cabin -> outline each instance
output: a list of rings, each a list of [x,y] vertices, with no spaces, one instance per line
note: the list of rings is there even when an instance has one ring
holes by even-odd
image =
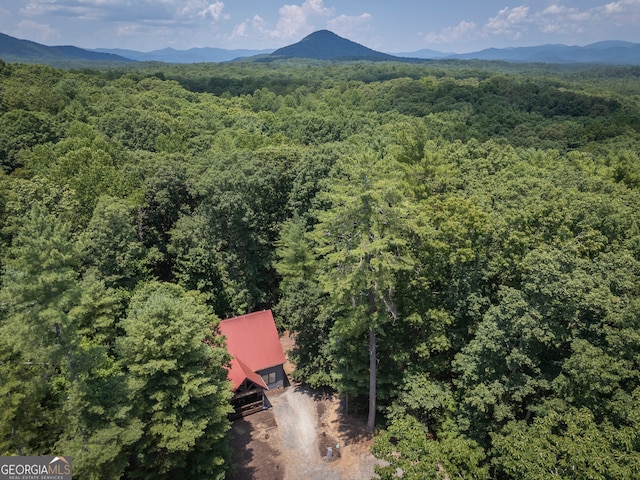
[[[219,325],[220,333],[226,337],[227,350],[232,357],[228,371],[228,377],[232,385],[234,395],[232,400],[235,411],[235,417],[244,416],[262,410],[268,406],[264,392],[273,388],[284,387],[285,381],[284,364],[286,360],[279,338],[271,310],[265,310],[221,321]]]

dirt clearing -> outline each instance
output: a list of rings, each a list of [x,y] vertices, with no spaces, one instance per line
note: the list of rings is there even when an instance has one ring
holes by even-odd
[[[272,405],[271,409],[236,420],[233,424],[230,437],[234,463],[237,468],[231,480],[298,480],[302,479],[317,480],[368,480],[375,477],[374,472],[375,459],[370,453],[371,437],[364,434],[365,419],[343,415],[339,400],[335,396],[319,393],[301,385],[292,385],[285,388],[268,392],[267,396]],[[332,461],[327,460],[327,448],[332,448]],[[288,346],[286,337],[283,341],[286,351]]]
[[[231,433],[231,442],[236,473],[230,478],[237,480],[253,479],[258,480],[368,480],[374,477],[375,458],[369,453],[370,438],[364,434],[364,420],[356,418],[347,419],[339,413],[339,401],[333,396],[322,396],[300,386],[293,385],[276,392],[270,392],[268,396],[274,408],[234,421]],[[327,450],[330,446],[333,454],[331,461],[327,460]]]

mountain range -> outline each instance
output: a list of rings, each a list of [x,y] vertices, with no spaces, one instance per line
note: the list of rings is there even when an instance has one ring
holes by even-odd
[[[462,59],[497,60],[513,62],[617,64],[622,65],[640,65],[640,44],[620,41],[604,41],[585,46],[547,45],[529,47],[493,48],[463,54],[445,53],[427,49],[411,52],[392,54],[374,50],[325,30],[312,33],[294,44],[275,50],[229,50],[217,48],[194,48],[187,50],[177,50],[169,48],[147,52],[119,49],[103,49],[87,50],[72,46],[48,46],[16,38],[0,33],[0,58],[6,62],[41,63],[56,66],[83,63],[129,63],[139,61],[154,61],[170,63],[224,62],[241,59],[247,61],[274,61],[279,59],[302,58],[337,61],[397,61],[410,62],[440,59]]]
[[[55,66],[63,66],[85,62],[92,63],[132,63],[134,60],[105,52],[99,52],[83,49],[73,46],[47,46],[27,40],[18,39],[5,34],[0,33],[0,59],[7,62],[38,63]]]
[[[226,62],[241,58],[251,57],[258,55],[266,55],[272,53],[273,49],[260,50],[238,49],[229,50],[218,48],[202,47],[204,48],[193,48],[186,50],[177,50],[172,48],[168,48],[146,52],[141,52],[133,50],[119,49],[95,49],[96,52],[111,54],[137,61],[153,61],[171,63],[191,63],[214,62]]]
[[[640,65],[640,44],[620,41],[604,41],[584,46],[570,46],[559,44],[555,44],[527,47],[516,47],[500,49],[491,48],[471,53],[450,55],[446,55],[442,58],[493,60],[510,61],[508,62],[549,63],[567,64],[572,63],[586,63],[636,65]],[[417,55],[415,51],[412,55]]]

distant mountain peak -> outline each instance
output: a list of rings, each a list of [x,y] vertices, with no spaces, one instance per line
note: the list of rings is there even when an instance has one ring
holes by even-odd
[[[342,37],[328,30],[319,30],[308,35],[298,42],[288,46],[278,49],[271,54],[271,57],[286,58],[305,58],[323,60],[397,60],[397,58],[391,55],[376,51],[357,43]]]
[[[344,38],[339,36],[338,35],[331,31],[327,29],[320,29],[322,30],[315,31],[303,38],[303,40],[308,39],[310,39],[316,37],[331,37],[340,39]]]

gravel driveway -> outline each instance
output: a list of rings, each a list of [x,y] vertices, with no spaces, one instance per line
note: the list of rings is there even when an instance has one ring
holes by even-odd
[[[339,400],[334,396],[314,392],[302,385],[293,384],[283,389],[276,389],[266,393],[273,408],[234,421],[230,434],[230,443],[235,470],[228,480],[368,480],[379,477],[374,475],[375,458],[370,454],[371,436],[364,434],[366,420],[342,414]],[[294,346],[293,338],[286,331],[281,338],[284,351],[289,352]],[[330,462],[326,460],[327,447],[333,447],[340,443],[339,449],[334,449],[334,459]],[[284,371],[290,376],[295,366],[287,362]]]
[[[326,432],[320,432],[318,426],[321,422],[317,415],[319,401],[304,388],[292,386],[270,400],[273,406],[272,410],[278,427],[277,434],[279,438],[280,450],[285,465],[284,480],[298,480],[302,479],[319,480],[370,480],[373,476],[373,459],[355,464],[350,463],[348,473],[343,470],[347,466],[341,459],[331,462],[326,460],[326,448],[320,448],[320,440]]]
[[[287,459],[286,463],[285,480],[312,479],[340,480],[342,477],[341,473],[330,468],[330,464],[321,458],[318,444],[319,434],[317,429],[316,404],[312,396],[295,387],[291,387],[273,400],[273,412],[277,422],[282,448],[281,452]]]

